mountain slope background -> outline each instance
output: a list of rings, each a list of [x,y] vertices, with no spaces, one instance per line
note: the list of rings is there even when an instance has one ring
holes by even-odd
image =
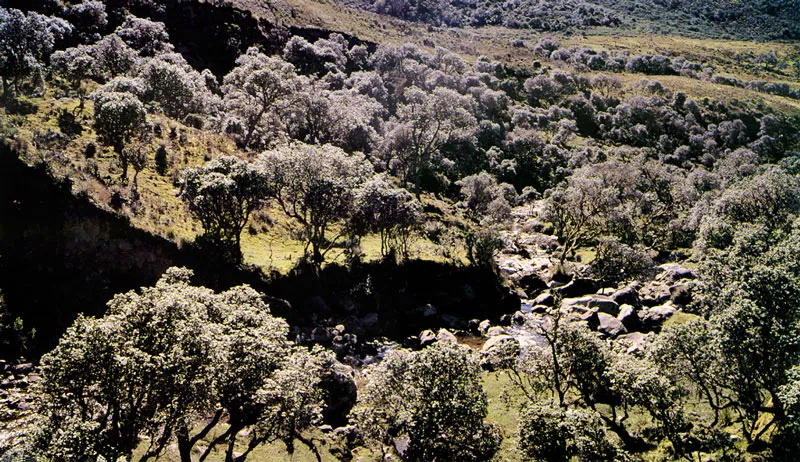
[[[337,0],[344,4],[371,11],[409,20],[453,27],[477,27],[491,25],[543,31],[619,30],[642,33],[679,33],[685,36],[751,39],[798,39],[798,23],[800,17],[795,3],[790,0],[769,1],[765,0],[659,0],[653,1],[631,0],[538,0],[521,2],[516,0],[493,1],[487,0]]]

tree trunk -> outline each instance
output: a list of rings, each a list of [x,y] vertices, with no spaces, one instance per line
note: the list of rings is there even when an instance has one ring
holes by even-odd
[[[184,429],[177,435],[177,439],[179,454],[181,462],[192,462],[191,455],[192,444],[189,441],[188,432]]]

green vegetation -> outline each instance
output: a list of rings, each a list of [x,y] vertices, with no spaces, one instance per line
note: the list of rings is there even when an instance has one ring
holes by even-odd
[[[0,9],[0,70],[4,93],[0,113],[2,144],[0,179],[0,405],[0,451],[35,460],[385,460],[783,460],[800,449],[800,305],[800,85],[797,11],[790,2],[743,1],[450,2],[421,0],[252,2],[109,0],[10,2]],[[69,272],[95,295],[87,306],[53,299],[70,291],[49,291]],[[111,278],[108,264],[130,274]]]

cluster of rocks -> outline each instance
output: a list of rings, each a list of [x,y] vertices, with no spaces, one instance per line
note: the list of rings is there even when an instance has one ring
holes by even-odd
[[[602,337],[614,340],[626,346],[631,352],[641,348],[645,344],[651,342],[664,323],[692,301],[692,293],[698,283],[695,273],[691,270],[676,264],[667,264],[660,267],[660,273],[652,280],[643,283],[637,282],[618,288],[602,288],[598,281],[588,278],[575,278],[566,283],[548,282],[532,275],[519,281],[525,285],[527,291],[539,293],[535,298],[523,300],[521,311],[501,316],[499,325],[494,325],[488,320],[470,320],[469,325],[470,333],[487,339],[481,349],[482,366],[490,370],[500,368],[511,358],[516,357],[525,344],[543,344],[544,340],[531,329],[522,328],[526,323],[539,321],[549,312],[558,308],[570,321],[582,323]]]
[[[0,415],[0,454],[14,448],[28,433],[28,427],[34,417],[34,397],[30,390],[32,385],[40,380],[40,376],[32,364],[24,361],[16,365],[12,365],[4,361],[0,360]]]
[[[695,273],[691,270],[676,264],[667,264],[660,267],[661,271],[655,279],[644,283],[636,282],[621,288],[600,288],[595,280],[584,278],[577,278],[562,286],[554,287],[541,293],[533,302],[532,312],[554,306],[557,294],[561,299],[560,310],[565,314],[586,324],[589,328],[598,332],[603,336],[615,339],[621,336],[636,332],[643,333],[659,331],[664,322],[692,301],[692,293],[697,283]]]

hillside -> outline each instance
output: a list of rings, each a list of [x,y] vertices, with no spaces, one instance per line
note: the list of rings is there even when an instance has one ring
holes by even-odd
[[[525,2],[507,1],[502,2],[474,0],[470,1],[432,0],[339,0],[342,4],[411,21],[418,21],[435,26],[466,27],[500,26],[544,32],[589,33],[679,34],[684,36],[755,40],[798,39],[800,19],[796,8],[790,0],[769,1],[759,0],[736,1],[730,0],[687,0],[653,1],[628,0],[562,1],[542,0]]]
[[[0,443],[0,452],[33,460],[386,460],[763,460],[789,460],[800,446],[800,266],[800,55],[796,9],[791,2],[598,0],[591,2],[217,0],[0,0]]]

